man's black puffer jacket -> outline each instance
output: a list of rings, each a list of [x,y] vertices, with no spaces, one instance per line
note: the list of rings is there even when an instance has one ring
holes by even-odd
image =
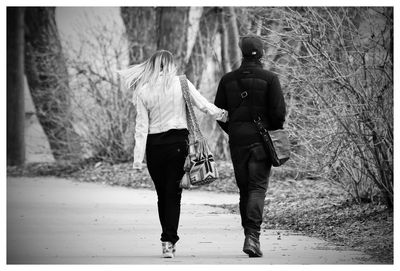
[[[240,68],[224,75],[219,84],[215,100],[215,105],[229,112],[229,121],[226,123],[218,122],[221,127],[229,136],[229,142],[231,146],[239,146],[250,145],[257,142],[261,142],[261,138],[254,125],[250,108],[250,99],[252,99],[253,105],[257,113],[263,121],[265,127],[269,130],[274,130],[283,128],[286,112],[284,99],[279,80],[275,74],[262,68],[262,64],[257,60],[250,60],[244,59]],[[248,92],[248,97],[242,101],[241,94],[244,90]],[[238,84],[237,79],[240,78],[242,89]]]

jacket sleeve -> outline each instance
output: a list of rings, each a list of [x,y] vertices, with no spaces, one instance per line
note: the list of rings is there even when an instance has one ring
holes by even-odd
[[[143,101],[139,95],[137,95],[135,101],[136,109],[137,111],[135,129],[135,137],[134,158],[134,162],[143,162],[146,144],[148,132],[149,122],[148,111],[145,106],[143,102]]]
[[[277,76],[274,76],[270,83],[268,92],[267,97],[267,105],[268,111],[270,117],[269,121],[271,130],[282,129],[285,121],[286,111],[286,106],[283,94],[279,80]]]
[[[225,90],[223,86],[222,79],[219,83],[215,99],[214,104],[218,107],[222,109],[228,110],[227,106],[226,95]],[[229,121],[225,122],[223,122],[217,121],[217,122],[222,129],[227,133],[228,133],[228,131]]]
[[[201,94],[189,80],[187,80],[189,88],[189,92],[191,96],[195,106],[204,113],[211,115],[214,119],[219,120],[221,120],[223,116],[224,111],[216,106],[212,103],[211,103],[203,96]]]

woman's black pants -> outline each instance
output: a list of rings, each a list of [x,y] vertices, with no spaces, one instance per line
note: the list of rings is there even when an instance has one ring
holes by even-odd
[[[179,240],[177,232],[179,223],[181,199],[182,190],[179,186],[181,180],[184,174],[183,166],[188,152],[187,143],[184,141],[170,144],[152,145],[147,145],[146,150],[147,167],[150,175],[154,183],[158,198],[158,211],[160,223],[162,228],[161,241],[168,241],[174,244]]]

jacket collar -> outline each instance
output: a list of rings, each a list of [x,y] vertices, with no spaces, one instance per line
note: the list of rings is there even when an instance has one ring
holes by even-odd
[[[240,67],[240,69],[247,68],[263,68],[263,66],[260,60],[251,58],[243,58],[242,63]]]

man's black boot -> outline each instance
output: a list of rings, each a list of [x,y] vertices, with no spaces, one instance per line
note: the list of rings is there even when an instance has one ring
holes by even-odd
[[[243,253],[244,252],[250,256],[248,257],[262,257],[263,255],[262,250],[261,252],[259,238],[253,235],[249,234],[247,234],[245,238],[243,249]]]

